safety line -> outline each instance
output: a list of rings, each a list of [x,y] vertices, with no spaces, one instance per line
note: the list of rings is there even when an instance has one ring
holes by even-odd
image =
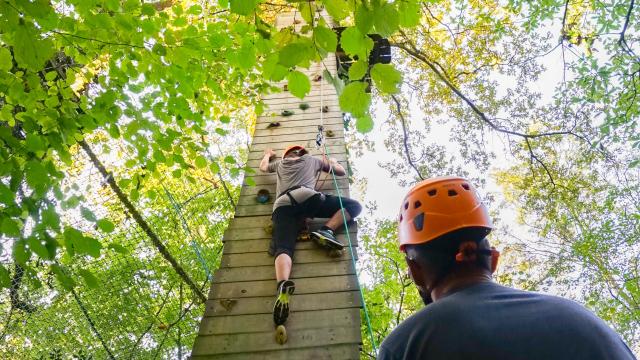
[[[363,306],[369,336],[375,354],[377,354],[377,346],[373,334],[369,315],[366,303],[360,282],[354,255],[352,243],[346,218],[345,210],[343,205],[341,192],[339,188],[334,170],[332,166],[330,166],[330,171],[338,197],[346,235],[348,241],[352,264],[356,278],[361,302]],[[324,129],[323,119],[324,81],[324,73],[320,81],[320,124],[319,130],[321,133]],[[330,154],[327,149],[326,143],[324,140],[324,134],[322,134],[323,155],[328,163],[329,162]]]

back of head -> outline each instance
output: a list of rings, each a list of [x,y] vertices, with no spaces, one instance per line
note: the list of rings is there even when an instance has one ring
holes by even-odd
[[[432,288],[448,275],[454,273],[492,272],[496,267],[499,253],[490,247],[486,237],[493,228],[486,206],[482,202],[475,188],[468,180],[458,177],[439,177],[423,181],[414,186],[404,198],[399,215],[398,236],[400,244],[400,250],[406,253],[412,275],[415,281],[416,272],[424,273],[425,290]]]

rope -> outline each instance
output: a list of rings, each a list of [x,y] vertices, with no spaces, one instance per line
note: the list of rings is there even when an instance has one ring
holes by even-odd
[[[342,217],[349,248],[351,261],[357,281],[360,298],[362,304],[370,340],[375,354],[377,353],[377,346],[372,329],[368,310],[360,282],[352,245],[344,207],[342,200],[342,195],[338,185],[336,176],[333,167],[330,165],[330,170],[339,202]],[[324,128],[323,119],[323,91],[324,77],[320,81],[320,122],[319,131]],[[323,158],[329,160],[330,155],[323,137],[322,138]]]
[[[187,233],[191,239],[190,243],[202,267],[206,274],[208,280],[211,281],[212,277],[211,272],[203,256],[202,255],[200,246],[193,240],[194,238],[187,223],[182,214],[181,207],[176,201],[164,184],[162,184],[163,189],[175,211],[178,215],[180,219],[183,228]]]

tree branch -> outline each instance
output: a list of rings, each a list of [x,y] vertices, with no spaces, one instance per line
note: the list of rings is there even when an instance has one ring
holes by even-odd
[[[420,179],[424,181],[424,178],[419,170],[413,161],[411,157],[408,141],[408,134],[404,117],[402,113],[401,106],[399,101],[395,95],[391,95],[391,97],[395,103],[399,118],[400,116],[403,132],[403,140],[405,152],[408,162],[415,171]]]

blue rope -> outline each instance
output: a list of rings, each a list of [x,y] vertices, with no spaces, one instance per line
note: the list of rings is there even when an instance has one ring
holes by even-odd
[[[181,221],[183,228],[188,234],[191,239],[190,244],[194,250],[195,254],[204,270],[209,281],[211,281],[212,277],[211,272],[206,262],[206,261],[202,255],[200,246],[193,240],[194,238],[187,223],[182,214],[181,210],[181,206],[177,203],[172,195],[164,185],[163,183],[162,186],[170,202],[174,208],[174,210],[178,215]]]
[[[352,263],[358,286],[361,302],[362,303],[370,339],[374,352],[374,354],[377,353],[377,346],[373,334],[369,314],[360,283],[358,273],[354,256],[352,243],[349,232],[346,218],[345,211],[342,200],[342,195],[337,182],[336,176],[333,170],[333,167],[331,167],[330,172],[331,172],[335,188],[337,193],[343,219],[343,223],[345,228],[346,236],[348,241],[351,258]],[[323,142],[324,152],[328,157],[330,154],[327,149],[326,143]]]

